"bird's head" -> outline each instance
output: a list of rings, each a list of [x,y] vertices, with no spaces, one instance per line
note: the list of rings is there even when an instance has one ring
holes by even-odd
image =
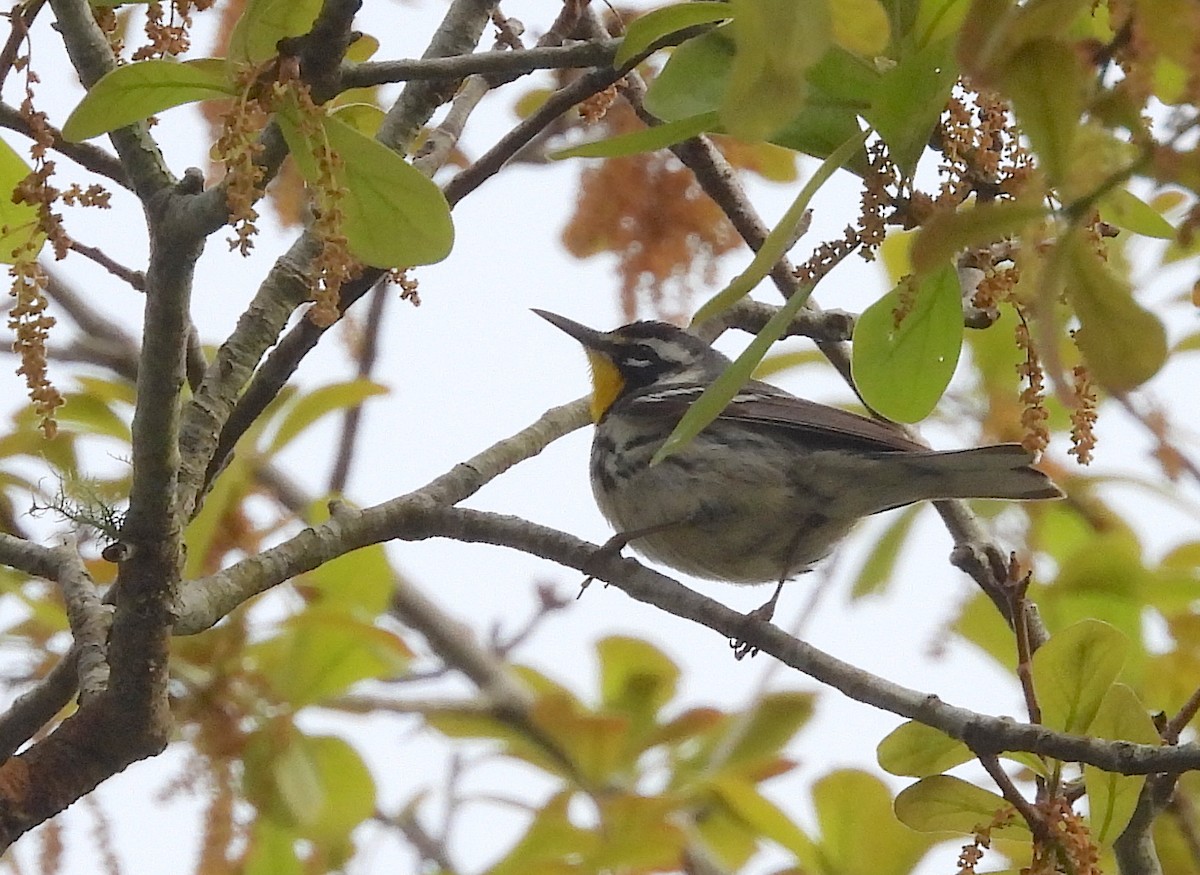
[[[606,332],[601,332],[551,312],[535,309],[534,312],[579,341],[585,348],[592,371],[593,389],[591,412],[594,421],[598,421],[617,399],[627,392],[653,385],[664,386],[711,382],[728,366],[729,360],[698,337],[667,323],[656,321],[634,322]]]

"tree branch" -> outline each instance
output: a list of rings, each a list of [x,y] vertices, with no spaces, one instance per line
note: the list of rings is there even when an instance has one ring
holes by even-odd
[[[125,188],[130,188],[128,176],[119,159],[103,149],[90,143],[74,143],[64,140],[59,130],[47,124],[46,129],[53,138],[52,148],[85,169],[108,179]],[[27,121],[17,109],[6,103],[0,101],[0,126],[21,134],[31,139],[35,138],[35,133]]]
[[[84,0],[49,0],[69,56],[85,87],[90,87],[105,74],[116,67],[116,60],[106,38],[96,23],[89,3]],[[153,196],[169,189],[176,181],[167,168],[162,156],[145,123],[140,123],[109,133],[132,188],[145,205]]]
[[[191,328],[190,300],[195,263],[202,251],[203,241],[186,222],[180,222],[176,205],[202,184],[191,172],[184,179],[179,192],[167,192],[153,199],[147,210],[152,245],[146,277],[144,322],[137,381],[137,402],[132,423],[132,476],[129,505],[120,536],[130,552],[119,568],[109,653],[112,678],[109,691],[147,735],[149,748],[165,746],[170,722],[166,693],[170,636],[182,563],[182,523],[175,500],[179,466],[179,434],[181,393],[186,374],[186,351]]]
[[[343,89],[374,86],[403,81],[434,80],[460,80],[475,74],[487,76],[493,85],[499,80],[506,81],[543,69],[567,69],[611,66],[612,60],[622,41],[618,39],[604,39],[567,46],[544,46],[514,51],[492,51],[443,57],[427,57],[420,60],[402,60],[348,64],[343,68],[341,83]]]
[[[5,762],[24,744],[47,725],[71,700],[78,688],[77,656],[79,651],[73,648],[59,660],[45,677],[31,689],[21,695],[0,716],[0,764]]]
[[[80,701],[85,703],[94,699],[105,691],[108,685],[107,640],[111,616],[110,609],[102,604],[94,584],[73,543],[65,542],[54,550],[59,566],[56,578],[63,596],[74,644]]]
[[[418,131],[438,107],[452,96],[456,82],[443,80],[437,81],[416,81],[408,82],[386,116],[376,138],[393,149],[403,153],[408,151]],[[477,46],[494,8],[499,0],[452,0],[442,21],[439,25],[423,55],[424,59],[444,58],[471,54]]]
[[[438,504],[419,492],[359,512],[347,509],[326,523],[309,529],[277,547],[243,561],[188,588],[179,633],[200,632],[243,599],[352,550],[388,540],[422,540],[433,537],[503,546],[537,555],[590,574],[617,587],[636,600],[713,629],[726,639],[738,638],[857,701],[936,728],[981,754],[1026,751],[1068,762],[1080,762],[1122,774],[1179,772],[1200,768],[1200,743],[1168,747],[1086,738],[974,712],[942,702],[937,696],[906,688],[846,663],[768,624],[732,610],[633,560],[604,554],[599,547],[564,533],[514,517]]]

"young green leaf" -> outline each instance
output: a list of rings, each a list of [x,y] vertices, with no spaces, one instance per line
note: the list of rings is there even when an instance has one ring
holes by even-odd
[[[1051,180],[1057,182],[1066,179],[1072,159],[1074,141],[1083,107],[1086,82],[1081,60],[1073,45],[1050,39],[1038,39],[1023,44],[1008,58],[1002,75],[1003,85],[1011,96],[1014,112],[1023,132],[1028,136]]]
[[[305,836],[323,844],[341,846],[349,841],[351,832],[376,812],[376,787],[372,775],[356,749],[344,739],[334,736],[302,736],[302,745],[319,781],[321,802],[303,831]]]
[[[868,406],[894,421],[915,423],[933,410],[953,375],[961,350],[963,327],[961,292],[956,270],[949,264],[941,269],[918,280],[911,307],[897,326],[895,314],[901,300],[900,293],[894,289],[862,313],[855,327],[852,354],[852,369],[856,385]]]
[[[1091,836],[1101,848],[1109,846],[1120,836],[1136,809],[1145,778],[1141,775],[1128,776],[1101,770],[1093,766],[1084,765],[1084,778],[1087,791]],[[1125,684],[1116,683],[1109,688],[1090,728],[1090,734],[1098,738],[1126,741],[1151,745],[1160,743],[1160,738],[1152,719],[1134,691]]]
[[[346,222],[344,229],[352,253],[367,264],[382,268],[403,267],[434,263],[446,257],[452,248],[454,233],[449,208],[439,187],[395,152],[335,118],[328,117],[322,122],[331,150],[342,158],[346,194],[342,201]]]
[[[1168,348],[1165,327],[1156,315],[1138,304],[1127,281],[1117,276],[1090,244],[1076,231],[1064,237],[1059,246],[1067,269],[1066,278],[1068,295],[1081,324],[1075,338],[1095,379],[1113,391],[1128,391],[1144,383],[1157,373],[1166,362]]]
[[[263,816],[254,819],[249,827],[248,844],[242,875],[303,875],[306,870],[297,855],[297,836],[294,829],[269,817]]]
[[[320,0],[249,0],[230,35],[228,55],[230,61],[236,63],[258,63],[273,57],[278,53],[277,44],[283,38],[301,36],[310,30],[322,5]]]
[[[411,655],[406,645],[394,634],[336,608],[311,607],[289,619],[275,636],[252,646],[250,650],[258,664],[258,670],[284,700],[296,707],[317,702],[342,693],[358,680],[396,676],[404,670]]]
[[[725,775],[710,780],[709,785],[720,801],[739,819],[751,827],[755,833],[772,840],[802,859],[816,859],[812,840],[777,806],[761,794],[754,782],[738,777]]]
[[[728,24],[701,36],[687,41],[675,49],[664,68],[649,86],[644,102],[647,109],[656,116],[669,122],[717,110],[724,95],[735,50]]]
[[[937,213],[923,225],[913,242],[910,254],[914,271],[922,273],[938,268],[949,261],[961,250],[970,246],[991,243],[1017,233],[1028,224],[1045,216],[1047,210],[1041,205],[1016,202],[1000,202],[980,205],[970,209]]]
[[[1104,697],[1115,680],[1126,660],[1128,645],[1126,637],[1107,623],[1089,619],[1074,624],[1056,633],[1034,653],[1031,666],[1034,688],[1041,708],[1043,723],[1050,728],[1069,733],[1086,734],[1096,716]]]
[[[974,759],[975,755],[961,742],[933,728],[910,720],[898,727],[886,736],[877,747],[877,760],[882,769],[894,775],[917,777],[925,777],[938,774],[956,766]]]
[[[958,78],[958,70],[954,57],[954,40],[946,40],[926,46],[922,50],[905,52],[894,65],[882,72],[869,109],[863,114],[867,121],[887,143],[891,159],[905,176],[911,175],[929,142],[930,135],[945,109],[951,90]]]
[[[855,600],[882,590],[890,577],[913,525],[921,509],[921,504],[910,506],[894,516],[893,520],[879,537],[870,551],[852,586],[850,599]]]
[[[820,828],[819,854],[825,864],[819,871],[834,873],[857,873],[875,875],[908,875],[933,843],[931,837],[914,832],[898,821],[893,811],[891,793],[878,777],[857,770],[839,769],[821,778],[813,787],[813,803]]]
[[[659,649],[640,639],[622,636],[609,636],[596,644],[600,662],[601,686],[601,701],[605,708],[626,714],[644,729],[652,726],[659,710],[674,697],[680,674],[680,668]]]
[[[709,2],[687,2],[674,4],[653,10],[637,18],[628,26],[624,39],[613,60],[613,67],[621,67],[663,37],[684,29],[727,19],[731,14],[727,4]]]
[[[1139,198],[1127,189],[1118,187],[1109,192],[1099,203],[1100,216],[1103,221],[1141,235],[1161,239],[1174,240],[1176,236],[1175,228],[1152,206]]]
[[[725,758],[725,766],[736,771],[739,766],[777,754],[780,750],[812,716],[815,698],[812,693],[794,692],[779,692],[766,695],[756,705],[748,723],[744,725],[740,722],[735,730],[738,741]]]
[[[5,140],[0,140],[0,233],[0,264],[12,264],[17,251],[25,249],[32,241],[39,250],[46,237],[38,226],[39,218],[37,209],[31,204],[13,202],[12,195],[15,188],[32,170],[25,161]]]
[[[850,51],[866,58],[873,58],[882,54],[887,48],[890,37],[890,25],[887,12],[879,0],[838,0],[830,5],[833,38],[837,44]]]
[[[264,451],[268,455],[276,454],[311,425],[328,414],[360,405],[369,398],[388,393],[388,388],[363,378],[350,381],[321,387],[300,397],[292,404],[283,417],[275,434]]]
[[[832,44],[832,26],[828,0],[732,0],[732,31],[736,46],[727,89],[720,108],[721,121],[732,136],[751,141],[768,138],[799,113],[804,106],[808,95],[807,73]]]
[[[223,74],[223,65],[214,64],[212,59],[198,59],[190,61],[147,60],[117,67],[97,81],[72,112],[62,127],[63,137],[72,142],[81,142],[92,137],[130,125],[157,113],[186,103],[229,96],[236,93]]]
[[[692,325],[699,324],[721,313],[750,293],[769,272],[793,243],[798,228],[813,197],[830,177],[856,154],[868,136],[868,132],[858,131],[837,147],[808,180],[783,216],[769,234],[747,268],[730,282],[728,286],[704,303],[693,316]],[[800,292],[792,296],[785,308],[796,302],[793,311],[781,325],[779,333],[807,298],[807,293]],[[781,335],[777,334],[769,340],[767,346]],[[755,364],[762,359],[760,354],[755,360]]]
[[[920,832],[936,832],[949,831],[964,834],[971,834],[976,827],[990,823],[998,812],[1011,807],[1003,797],[955,777],[947,775],[934,775],[920,780],[902,791],[895,799],[894,807],[897,818],[907,826]],[[1025,828],[1024,822],[1018,819],[1013,823],[1019,828]]]

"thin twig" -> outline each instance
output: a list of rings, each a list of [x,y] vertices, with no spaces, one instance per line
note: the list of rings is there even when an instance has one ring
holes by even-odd
[[[357,375],[358,379],[369,379],[378,357],[379,339],[387,303],[393,292],[388,282],[380,282],[374,288],[365,321],[358,359]],[[363,406],[359,404],[346,410],[343,415],[342,424],[333,470],[330,476],[328,493],[335,495],[343,493],[347,482],[360,428]]]
[[[1046,842],[1051,838],[1045,820],[1040,814],[1022,795],[1002,767],[997,757],[993,755],[979,755],[978,760],[994,781],[1004,797],[1017,811],[1025,821],[1037,841]]]
[[[46,124],[46,130],[52,138],[52,148],[88,171],[104,177],[126,189],[130,188],[128,176],[118,158],[107,151],[91,143],[74,143],[65,140],[58,129]],[[4,102],[0,102],[0,126],[32,139],[37,135],[19,110]]]
[[[438,871],[453,875],[458,871],[449,858],[447,846],[429,835],[420,824],[415,815],[414,805],[410,804],[397,814],[390,816],[378,813],[375,818],[378,822],[398,829],[423,862],[433,864]]]
[[[93,261],[98,264],[110,273],[126,282],[134,289],[140,292],[145,292],[145,276],[144,272],[126,267],[110,257],[106,252],[99,248],[83,244],[76,240],[72,240],[70,244],[71,250]]]
[[[460,80],[472,75],[483,75],[494,81],[507,81],[538,70],[584,68],[610,66],[621,39],[608,39],[600,41],[591,41],[565,47],[549,46],[528,49],[480,52],[449,57],[361,63],[343,68],[341,84],[343,89],[375,86],[394,82],[422,80]]]
[[[1165,744],[1176,744],[1183,731],[1200,710],[1200,687],[1191,694],[1187,701],[1169,721],[1161,734]]]
[[[15,4],[8,16],[11,22],[10,33],[0,53],[0,91],[2,91],[8,75],[16,61],[22,43],[26,41],[32,23],[45,4],[46,0],[30,0],[30,2]]]
[[[1009,584],[1011,596],[1011,605],[1017,649],[1017,672],[1025,701],[1028,716],[1031,723],[1042,723],[1042,717],[1033,682],[1031,661],[1033,650],[1030,639],[1026,594],[1031,580],[1031,572],[1013,579],[1014,573],[1018,571],[1016,558],[1014,554],[1010,559],[1010,575]]]

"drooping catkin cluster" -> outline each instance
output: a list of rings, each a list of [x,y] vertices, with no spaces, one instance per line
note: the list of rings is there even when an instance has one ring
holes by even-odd
[[[342,179],[342,159],[328,144],[323,121],[325,112],[313,100],[308,85],[301,81],[295,59],[281,58],[257,67],[248,66],[237,72],[238,97],[224,117],[222,132],[213,153],[226,165],[226,193],[230,219],[235,236],[229,239],[230,247],[247,256],[253,248],[259,214],[256,205],[262,195],[266,168],[259,162],[264,148],[259,136],[268,116],[286,105],[294,111],[301,136],[316,170],[316,178],[308,180],[312,221],[310,231],[321,244],[309,274],[314,304],[307,317],[320,327],[327,327],[341,318],[338,305],[341,287],[362,268],[351,254],[344,230],[346,218],[341,203],[346,191]]]

